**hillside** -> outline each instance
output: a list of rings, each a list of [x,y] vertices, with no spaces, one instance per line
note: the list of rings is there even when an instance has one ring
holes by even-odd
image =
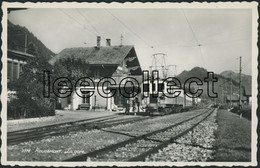
[[[25,52],[25,42],[27,38],[27,54],[28,53],[32,54],[30,48],[34,45],[38,53],[38,56],[42,57],[46,57],[48,60],[53,56],[56,54],[54,53],[50,50],[26,28],[18,25],[15,25],[9,21],[8,22],[8,33],[7,37],[8,45],[8,49],[24,52]]]
[[[179,74],[177,77],[181,82],[183,84],[187,79],[195,77],[201,79],[199,80],[204,81],[204,77],[205,79],[207,76],[207,72],[209,72],[205,69],[200,67],[195,67],[189,71],[186,71],[186,70]],[[203,89],[203,94],[202,92],[201,98],[205,99],[210,100],[210,98],[207,94],[207,83],[203,82],[203,85],[199,86],[194,85],[196,84],[191,84],[191,88],[192,86],[195,90],[196,88],[200,89]],[[215,89],[214,87],[215,92],[219,93],[219,88],[217,84],[218,83],[223,83],[221,82],[217,82],[215,85]],[[218,75],[216,74],[213,75],[216,77],[218,77]],[[214,100],[213,98],[212,100]]]
[[[241,76],[241,82],[242,84],[245,88],[247,92],[247,93],[251,93],[251,92],[252,76],[248,75],[246,75],[242,73]],[[236,73],[232,71],[225,71],[220,74],[220,75],[227,78],[230,78],[230,73],[231,75],[233,80],[237,82],[239,82],[239,73]]]
[[[214,89],[215,92],[218,93],[218,97],[217,100],[218,102],[222,102],[222,100],[224,100],[225,95],[230,95],[231,93],[231,86],[230,73],[228,72],[224,72],[222,77],[222,74],[215,74],[214,72],[214,77],[218,78],[218,82],[215,82]],[[202,82],[207,76],[207,72],[209,72],[205,69],[200,67],[195,67],[189,71],[184,71],[177,76],[177,78],[181,81],[182,85],[188,78],[195,77],[199,78]],[[238,94],[239,90],[239,84],[237,79],[239,78],[234,74],[234,78],[232,78],[232,93],[234,94]],[[244,80],[244,84],[242,81],[243,87],[244,86],[251,89],[251,78],[250,77],[252,76],[243,75],[243,76],[242,80]],[[203,89],[203,93],[201,97],[201,98],[206,99],[210,99],[209,97],[207,94],[207,83],[203,81],[203,85],[198,87],[199,88]],[[195,87],[193,86],[197,87],[198,86],[192,85],[190,86]],[[222,93],[222,87],[223,89],[223,96]],[[213,99],[211,99],[211,100],[215,100]],[[250,83],[250,84],[246,84],[249,83]]]
[[[182,82],[180,83],[184,83],[187,79],[192,77],[196,77],[203,81],[206,76],[207,78],[207,70],[203,68],[199,67],[194,67],[192,70],[188,71],[185,70],[176,77]]]

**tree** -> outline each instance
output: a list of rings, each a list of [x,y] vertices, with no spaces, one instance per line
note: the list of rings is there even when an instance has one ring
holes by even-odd
[[[80,78],[88,76],[90,70],[89,67],[89,63],[88,63],[83,60],[72,57],[73,58],[61,59],[54,63],[53,70],[52,81],[53,81],[58,78],[62,77],[66,77],[67,78],[72,82],[74,88],[76,84],[76,83]],[[75,87],[73,90],[71,96],[69,97],[71,104],[72,105],[73,105],[73,101],[72,99],[75,92]],[[58,100],[56,97],[56,101]],[[55,87],[54,89],[56,89]]]
[[[53,96],[50,98],[45,98],[43,95],[43,70],[51,70],[52,66],[48,62],[47,57],[40,57],[38,54],[37,49],[35,45],[31,45],[30,54],[34,55],[35,57],[29,60],[26,65],[24,65],[19,79],[10,83],[9,89],[15,90],[16,92],[17,98],[11,100],[8,104],[8,109],[9,117],[25,117],[23,118],[31,117],[35,117],[53,115],[55,114],[53,103]]]

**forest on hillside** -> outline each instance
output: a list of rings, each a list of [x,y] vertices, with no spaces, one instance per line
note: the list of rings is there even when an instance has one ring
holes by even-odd
[[[17,51],[25,52],[25,49],[28,54],[33,54],[32,48],[36,48],[37,52],[38,52],[38,56],[42,57],[46,57],[48,60],[54,56],[56,54],[53,52],[44,45],[38,38],[34,36],[34,34],[30,32],[27,28],[17,25],[15,25],[9,21],[8,20],[7,39],[8,45],[8,49],[14,50]],[[26,44],[27,42],[27,46],[25,46]]]

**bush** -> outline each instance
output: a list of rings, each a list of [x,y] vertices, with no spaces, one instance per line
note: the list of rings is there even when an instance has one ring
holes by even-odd
[[[247,119],[250,120],[251,120],[251,109],[245,109],[247,110],[243,109],[240,111],[242,112],[242,116]]]
[[[245,119],[251,120],[251,109],[243,109],[239,110],[239,109],[236,105],[231,111],[230,109],[231,112],[236,114],[239,115],[242,113],[242,117],[247,118]]]
[[[7,118],[10,119],[28,118],[37,117],[50,116],[55,115],[55,111],[53,103],[46,99],[38,99],[34,100],[32,99],[29,101],[23,101],[19,99],[13,99],[7,103]]]
[[[229,111],[236,114],[239,114],[239,108],[236,106],[235,106]]]

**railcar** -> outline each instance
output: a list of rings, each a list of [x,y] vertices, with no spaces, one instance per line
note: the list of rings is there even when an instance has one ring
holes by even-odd
[[[151,115],[163,115],[177,112],[181,112],[185,107],[189,107],[193,105],[193,99],[188,96],[184,94],[184,90],[180,89],[179,90],[176,86],[171,88],[175,90],[173,91],[179,91],[180,93],[179,95],[173,98],[174,94],[170,94],[166,92],[162,92],[167,88],[163,82],[164,81],[159,81],[158,83],[158,87],[153,83],[150,83],[145,86],[150,88],[149,89],[147,88],[143,90],[149,91],[146,96],[143,100],[143,103],[146,107],[146,112],[147,112]],[[156,87],[159,88],[156,91]]]

